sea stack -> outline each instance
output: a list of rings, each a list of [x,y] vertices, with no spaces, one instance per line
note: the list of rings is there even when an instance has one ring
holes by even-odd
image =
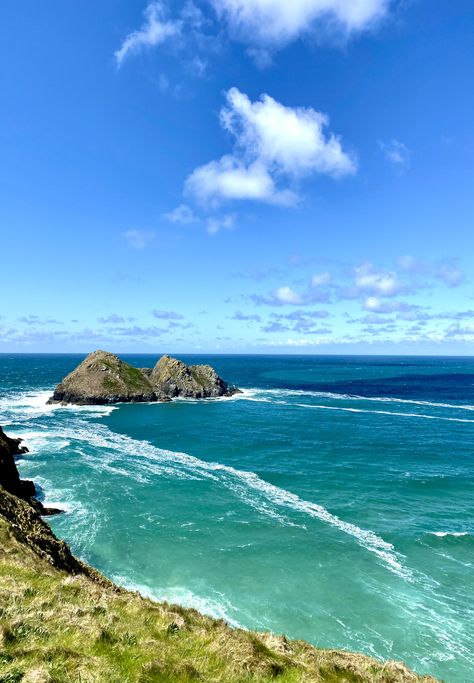
[[[104,405],[122,402],[147,402],[157,400],[156,394],[146,376],[138,369],[122,361],[114,354],[101,350],[97,350],[89,355],[75,370],[65,377],[55,390],[48,403],[54,403],[86,405]]]
[[[199,398],[230,396],[240,391],[234,387],[229,387],[213,368],[207,365],[197,365],[189,366],[181,361],[166,355],[159,360],[153,369],[142,368],[138,369],[124,362],[114,354],[105,351],[97,350],[89,355],[80,365],[59,383],[48,403],[87,405],[105,405],[119,403],[135,403],[161,401],[169,401],[176,397]]]

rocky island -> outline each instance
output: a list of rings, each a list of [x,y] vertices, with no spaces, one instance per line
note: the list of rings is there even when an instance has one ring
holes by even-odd
[[[109,352],[97,350],[87,356],[85,360],[59,383],[48,403],[75,404],[83,405],[92,404],[99,405],[129,402],[135,403],[161,401],[169,401],[176,397],[197,398],[195,399],[230,396],[240,391],[236,387],[231,387],[208,365],[187,365],[183,362],[167,355],[162,356],[153,368],[136,368],[124,362],[117,356]]]
[[[94,569],[75,557],[65,543],[58,539],[40,516],[40,511],[31,495],[34,484],[21,482],[13,456],[27,452],[20,440],[7,437],[0,427],[0,681],[6,683],[158,683],[269,683],[276,680],[285,683],[437,683],[433,677],[417,675],[400,662],[393,661],[381,662],[365,655],[314,647],[303,641],[292,641],[284,636],[233,629],[223,621],[204,616],[195,610],[165,603],[157,603],[118,587]]]

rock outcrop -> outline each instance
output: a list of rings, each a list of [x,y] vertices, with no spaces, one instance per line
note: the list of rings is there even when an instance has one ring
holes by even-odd
[[[210,365],[187,365],[183,362],[165,354],[158,362],[148,375],[150,382],[156,391],[170,397],[204,398],[231,395],[237,391],[235,388],[230,388],[215,371]],[[145,369],[147,375],[149,370]]]
[[[84,574],[94,579],[98,579],[104,585],[113,585],[95,570],[74,557],[67,545],[56,537],[49,526],[41,518],[42,514],[38,508],[11,494],[0,486],[0,516],[7,520],[15,537],[35,552],[38,556],[47,561],[49,565],[72,574]]]
[[[8,493],[21,499],[27,503],[38,513],[42,515],[50,515],[59,513],[61,511],[54,508],[46,508],[42,504],[36,497],[36,488],[34,482],[27,480],[21,480],[15,461],[15,456],[21,456],[29,451],[25,446],[21,446],[22,440],[20,439],[8,437],[0,426],[0,486]]]
[[[188,365],[167,355],[163,356],[153,368],[136,368],[122,361],[114,354],[99,350],[92,353],[72,372],[57,385],[53,395],[48,402],[66,404],[70,403],[82,405],[87,404],[103,405],[125,402],[141,402],[168,401],[176,397],[203,398],[229,396],[240,390],[230,386],[208,365]]]
[[[98,350],[89,355],[75,370],[65,377],[61,383],[57,385],[53,395],[48,402],[53,403],[95,404],[100,405],[124,402],[148,402],[157,400],[157,396],[148,379],[140,370],[122,361],[115,354]]]

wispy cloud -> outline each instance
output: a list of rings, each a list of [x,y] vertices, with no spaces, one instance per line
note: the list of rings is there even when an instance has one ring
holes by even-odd
[[[461,285],[465,280],[465,276],[456,259],[447,259],[440,262],[436,265],[434,274],[437,279],[442,281],[446,285],[452,288]]]
[[[390,142],[386,143],[380,142],[379,144],[386,160],[399,171],[405,171],[409,168],[411,159],[411,152],[405,144],[393,138]]]
[[[125,337],[129,338],[133,340],[140,339],[155,338],[160,337],[167,333],[167,330],[153,326],[144,327],[142,326],[126,326],[114,328],[113,333],[114,336]]]
[[[300,333],[315,334],[331,333],[328,327],[317,327],[321,324],[321,320],[327,319],[330,315],[328,311],[324,310],[305,311],[303,310],[296,310],[286,314],[282,314],[272,313],[267,323],[261,328],[263,332],[271,333],[286,332],[291,331]]]
[[[240,311],[236,311],[231,317],[230,319],[240,321],[248,321],[261,322],[261,316],[260,316],[256,314],[245,314]]]
[[[155,318],[165,320],[183,320],[185,316],[175,311],[159,310],[156,309],[151,312]]]
[[[350,36],[374,28],[387,13],[393,0],[295,0],[211,0],[200,7],[191,0],[187,1],[171,15],[164,0],[151,0],[144,10],[144,20],[140,28],[128,34],[115,54],[115,60],[119,68],[127,58],[146,49],[150,49],[172,41],[182,54],[191,53],[191,57],[184,60],[187,70],[201,77],[208,68],[208,56],[214,54],[224,39],[232,39],[248,44],[247,52],[259,67],[264,68],[271,63],[274,51],[301,37],[313,36],[319,42],[345,43]]]
[[[97,318],[97,321],[104,324],[119,324],[127,322],[132,322],[137,319],[133,317],[124,317],[114,313],[107,316]]]
[[[460,338],[467,341],[474,341],[474,324],[461,325],[460,323],[453,323],[446,329],[445,333],[447,337],[456,338]]]
[[[159,0],[154,0],[148,4],[144,12],[145,20],[141,28],[131,33],[126,37],[121,46],[115,53],[116,64],[120,67],[126,58],[132,54],[139,53],[142,49],[156,46],[173,37],[179,35],[182,29],[182,22],[179,20],[170,20],[166,18],[166,14],[164,3]]]
[[[167,220],[172,223],[184,224],[190,224],[195,223],[199,221],[198,217],[194,214],[193,210],[187,205],[182,203],[171,211],[163,214],[163,217]]]
[[[235,215],[229,214],[218,217],[216,216],[210,217],[206,220],[207,232],[211,235],[217,234],[220,230],[233,230],[235,223]]]
[[[466,276],[461,266],[458,258],[444,258],[434,262],[430,263],[414,257],[412,255],[406,254],[399,259],[399,265],[402,270],[409,274],[430,276],[450,287],[457,287],[466,281]]]
[[[329,272],[322,272],[324,273],[320,273],[314,274],[311,278],[311,285],[314,287],[319,287],[319,286],[328,284],[331,280],[331,276]]]
[[[156,233],[152,230],[141,230],[134,229],[123,232],[123,236],[128,245],[132,248],[138,250],[143,249],[150,244],[154,239]]]
[[[47,317],[43,317],[36,315],[31,314],[29,315],[18,317],[18,321],[27,325],[33,326],[34,325],[45,325],[50,324],[61,325],[65,324],[63,322],[59,321],[54,318],[46,316]]]

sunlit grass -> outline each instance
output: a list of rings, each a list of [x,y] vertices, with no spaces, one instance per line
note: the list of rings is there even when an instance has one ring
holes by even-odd
[[[16,539],[6,521],[0,515],[0,683],[186,683],[196,681],[215,683],[244,683],[323,681],[330,683],[360,683],[364,681],[399,683],[435,680],[415,676],[402,665],[394,663],[383,664],[363,656],[316,649],[303,642],[295,642],[268,634],[259,634],[230,628],[222,621],[206,617],[194,610],[143,599],[138,594],[122,591],[82,575],[73,576],[55,569]]]

